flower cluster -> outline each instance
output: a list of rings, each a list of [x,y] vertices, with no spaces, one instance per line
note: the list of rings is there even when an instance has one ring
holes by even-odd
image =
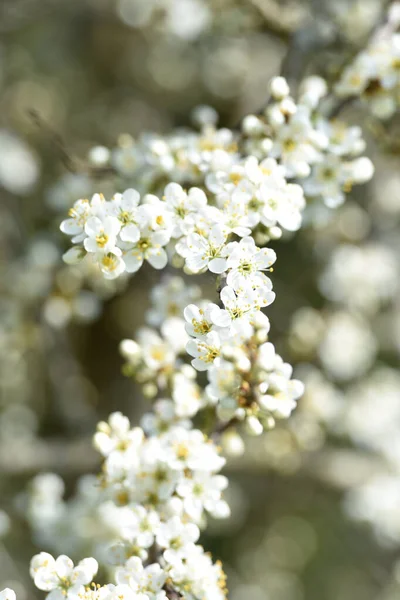
[[[65,555],[61,555],[55,560],[52,555],[42,552],[32,558],[30,568],[30,573],[37,588],[44,591],[49,592],[48,596],[49,600],[58,600],[78,598],[85,591],[85,587],[91,583],[98,570],[98,562],[93,558],[87,558],[80,561],[76,567],[70,558]]]
[[[139,330],[135,340],[123,340],[120,349],[126,361],[124,372],[142,385],[146,396],[158,399],[152,412],[143,417],[142,426],[148,432],[162,431],[182,419],[191,418],[205,407],[216,406],[217,415],[224,422],[244,420],[250,433],[257,434],[274,426],[274,418],[287,418],[304,390],[301,382],[291,379],[292,369],[275,351],[273,344],[268,341],[269,320],[259,308],[273,300],[274,296],[269,279],[257,269],[267,265],[274,256],[269,250],[256,250],[252,238],[243,238],[241,242],[232,244],[234,248],[228,257],[226,281],[232,285],[225,285],[219,294],[222,306],[206,300],[182,308],[188,297],[196,296],[196,288],[186,287],[179,278],[168,279],[155,288],[153,296],[158,302],[148,310],[148,319],[153,323],[160,323],[162,317],[180,310],[184,318],[174,316],[166,318],[158,331],[148,327]],[[208,384],[204,390],[199,381],[200,373],[206,371]],[[182,290],[171,299],[168,289]],[[254,262],[249,245],[254,251]],[[189,353],[191,366],[187,363]]]
[[[70,507],[65,515],[48,515],[43,502],[48,503],[48,496],[62,494],[62,482],[53,476],[42,476],[36,487],[49,491],[41,504],[36,501],[36,510],[47,513],[43,517],[52,520],[52,526],[65,519],[77,518],[86,521],[95,508],[110,515],[114,530],[109,527],[107,549],[102,554],[102,560],[115,567],[115,585],[89,587],[99,566],[94,558],[83,559],[76,567],[65,554],[56,559],[44,552],[34,557],[31,563],[31,574],[37,587],[49,593],[50,600],[65,597],[72,599],[86,597],[91,600],[125,597],[129,600],[163,600],[171,589],[193,600],[203,597],[219,600],[225,598],[225,576],[219,563],[213,563],[210,556],[197,544],[207,513],[221,519],[229,516],[229,507],[221,495],[227,484],[227,479],[218,473],[225,462],[214,443],[200,431],[191,428],[190,423],[173,425],[163,433],[157,432],[147,437],[140,427],[131,428],[129,420],[120,413],[113,413],[107,423],[99,423],[94,439],[95,446],[105,458],[99,486],[87,481],[87,489],[91,487],[96,498],[95,505],[87,499],[81,499],[78,513]]]
[[[394,33],[386,37],[379,36],[371,42],[369,46],[356,56],[355,60],[344,70],[335,88],[336,94],[340,97],[360,97],[368,106],[374,115],[382,119],[387,119],[394,115],[400,104],[400,33]]]
[[[300,87],[299,97],[296,102],[290,95],[290,90],[285,78],[278,77],[271,81],[271,91],[272,101],[266,108],[262,116],[250,115],[244,119],[242,128],[245,136],[245,149],[262,160],[266,156],[273,156],[282,166],[285,177],[293,180],[302,187],[307,199],[321,199],[327,207],[334,208],[344,203],[345,196],[355,184],[360,184],[369,180],[373,173],[373,166],[368,158],[358,156],[366,149],[360,128],[355,126],[349,127],[343,122],[325,117],[319,105],[329,91],[325,81],[319,77],[313,76],[304,80]]]
[[[163,269],[167,263],[167,256],[164,247],[172,236],[164,209],[156,197],[147,197],[148,203],[139,207],[140,195],[135,190],[129,189],[123,194],[116,194],[110,202],[106,202],[103,196],[95,193],[90,202],[86,199],[78,200],[70,211],[70,218],[64,221],[61,226],[62,231],[72,236],[72,242],[81,244],[73,247],[64,256],[65,261],[71,264],[78,262],[87,254],[98,264],[105,277],[111,279],[118,277],[125,271],[136,272],[146,259],[154,268]]]
[[[343,73],[332,95],[326,80],[313,76],[302,81],[295,95],[283,76],[271,80],[269,102],[259,115],[246,115],[238,131],[218,126],[216,111],[205,105],[194,110],[195,129],[180,128],[166,134],[145,133],[134,139],[122,134],[116,148],[94,147],[88,152],[87,173],[68,176],[50,191],[47,202],[57,209],[74,203],[60,230],[71,238],[72,246],[63,256],[67,266],[56,273],[58,249],[47,243],[30,246],[26,258],[17,260],[7,290],[6,324],[0,350],[9,375],[4,388],[7,398],[22,397],[11,378],[31,381],[27,368],[30,331],[23,318],[13,319],[14,297],[24,296],[20,306],[41,299],[45,324],[61,329],[74,318],[85,322],[96,318],[101,308],[98,296],[112,294],[147,262],[156,270],[179,268],[188,276],[203,274],[205,286],[214,279],[216,291],[205,294],[181,277],[168,275],[153,288],[143,327],[120,344],[125,374],[137,382],[151,406],[136,428],[119,411],[98,424],[93,444],[104,458],[100,474],[80,478],[75,496],[64,497],[65,485],[57,475],[39,472],[19,506],[32,526],[35,541],[54,553],[41,552],[31,560],[31,575],[36,587],[53,600],[224,600],[227,593],[223,568],[199,544],[209,518],[229,518],[230,510],[224,494],[229,482],[221,472],[225,465],[224,450],[243,451],[242,430],[256,436],[275,427],[263,441],[264,452],[284,471],[300,467],[299,449],[316,451],[329,431],[360,447],[387,467],[385,476],[374,476],[348,494],[348,511],[356,519],[369,521],[386,540],[400,542],[399,429],[400,378],[393,368],[381,368],[364,378],[379,351],[389,349],[374,334],[381,307],[400,314],[396,303],[399,260],[389,245],[376,241],[356,247],[369,223],[341,227],[340,243],[319,280],[319,291],[337,305],[321,311],[305,307],[296,314],[288,343],[303,359],[312,357],[319,366],[299,366],[308,387],[303,408],[290,416],[305,388],[270,340],[270,322],[264,311],[276,299],[270,277],[277,258],[269,243],[292,235],[307,221],[317,225],[311,237],[317,240],[315,254],[325,255],[333,241],[325,238],[319,217],[342,205],[353,186],[370,180],[374,166],[363,154],[366,146],[361,129],[331,117],[342,105],[338,98],[362,97],[377,117],[390,118],[400,104],[400,34],[376,38]],[[214,71],[214,90],[232,88],[230,76],[220,78],[221,55],[204,33],[225,29],[226,14],[207,0],[117,0],[116,11],[125,24],[147,29],[136,41],[152,40],[151,25],[156,25],[155,54],[170,44],[177,57],[187,52],[184,39],[210,45],[201,60],[212,64],[204,79]],[[297,545],[307,558],[290,562],[305,564],[316,543],[298,522],[272,531],[264,549],[270,554],[295,529],[305,541]],[[175,77],[152,71],[153,59],[146,63],[154,83],[171,92],[188,78],[194,62],[189,55],[186,69],[175,69]],[[261,7],[240,7],[232,3],[232,22],[244,11],[249,17],[243,29],[265,27]],[[49,371],[51,384],[73,364],[56,358]],[[91,173],[111,178],[102,188],[108,199],[97,192]],[[28,409],[20,421],[32,433],[38,421]],[[72,371],[62,392],[67,396],[81,378]],[[0,442],[6,447],[14,432],[5,425],[0,432]],[[17,600],[12,589],[0,590],[0,600]],[[258,561],[247,560],[249,581]],[[291,573],[280,560],[282,582]],[[102,586],[93,581],[100,567],[101,581],[113,581]],[[266,592],[254,586],[248,588],[253,596]],[[275,426],[278,419],[289,419],[287,427]],[[89,556],[74,565],[70,556]],[[271,584],[271,594],[280,587],[280,578]],[[273,573],[267,559],[265,577]]]
[[[196,112],[201,132],[179,131],[163,137],[147,135],[116,150],[99,149],[91,154],[103,165],[111,165],[130,186],[133,179],[135,185],[107,200],[100,194],[77,200],[60,229],[72,238],[72,246],[63,257],[71,265],[83,260],[98,267],[106,279],[116,279],[124,273],[136,273],[146,261],[160,271],[169,263],[190,275],[208,272],[216,275],[218,297],[215,302],[201,298],[198,286],[187,286],[180,277],[169,277],[152,291],[152,305],[146,313],[146,325],[137,332],[136,340],[122,340],[120,350],[126,361],[124,372],[141,384],[144,395],[153,400],[152,410],[143,416],[140,427],[133,427],[121,413],[113,413],[107,422],[100,422],[93,442],[104,458],[95,501],[112,520],[114,527],[105,526],[106,561],[114,567],[115,585],[88,588],[97,567],[95,559],[86,559],[75,568],[68,557],[34,557],[32,571],[36,584],[52,594],[88,596],[88,600],[126,597],[130,600],[158,600],[180,596],[192,600],[225,598],[225,577],[219,562],[215,563],[197,542],[209,515],[220,519],[229,516],[229,508],[222,495],[228,481],[220,472],[225,463],[215,442],[224,433],[230,433],[236,424],[244,423],[248,432],[256,436],[275,426],[275,420],[289,417],[303,391],[303,383],[292,378],[292,367],[283,361],[269,340],[269,321],[263,310],[276,299],[269,276],[277,257],[267,242],[300,228],[307,199],[318,199],[331,208],[340,205],[353,184],[369,180],[373,170],[369,160],[360,156],[365,146],[360,130],[325,118],[321,106],[328,87],[322,79],[313,76],[303,82],[297,102],[292,98],[286,80],[276,77],[271,84],[272,99],[261,116],[246,116],[240,133],[217,128],[215,111],[204,107]],[[192,418],[201,421],[203,408],[210,426],[195,430]],[[85,512],[91,502],[82,502]],[[334,344],[334,337],[324,345]]]
[[[79,494],[67,503],[60,504],[57,494],[54,500],[58,507],[63,506],[62,514],[48,514],[49,502],[54,491],[62,482],[55,475],[40,475],[35,483],[36,493],[41,489],[46,497],[40,502],[32,497],[31,506],[35,506],[35,515],[28,515],[33,525],[38,526],[39,541],[53,547],[70,547],[70,553],[81,553],[85,544],[109,569],[114,568],[117,585],[81,587],[83,577],[81,565],[95,566],[95,559],[85,559],[73,570],[69,561],[68,579],[60,579],[61,570],[56,568],[68,560],[64,555],[56,561],[45,552],[33,558],[31,571],[36,583],[36,571],[46,563],[47,571],[42,571],[36,585],[43,590],[43,577],[48,577],[46,591],[51,591],[52,597],[61,593],[65,596],[74,597],[78,588],[79,598],[85,597],[89,600],[113,599],[122,596],[134,600],[153,600],[153,594],[157,594],[158,599],[165,598],[165,591],[173,583],[174,589],[198,597],[213,597],[222,599],[225,579],[220,563],[213,563],[208,554],[196,543],[200,532],[196,525],[186,527],[187,517],[182,519],[170,511],[164,521],[156,510],[139,504],[115,505],[93,479],[85,476],[80,482]],[[226,483],[226,479],[218,474],[212,484],[207,474],[198,472],[195,480],[181,481],[180,489],[189,513],[199,513],[202,503],[210,508]],[[118,414],[113,414],[109,421],[113,428],[114,441],[118,438],[121,444],[128,438],[129,426],[127,419]],[[111,452],[106,436],[104,423],[96,436],[96,443]],[[220,517],[228,509],[221,500]],[[150,555],[157,559],[157,563],[150,564]],[[170,502],[176,505],[178,497]],[[70,540],[69,535],[71,527],[73,531]],[[4,600],[16,600],[7,596]]]
[[[162,200],[148,193],[141,199],[137,190],[129,189],[107,201],[99,194],[95,194],[91,200],[78,200],[70,211],[70,217],[61,224],[62,231],[71,236],[74,246],[63,256],[66,263],[75,264],[88,255],[98,265],[106,278],[111,279],[116,278],[124,272],[135,273],[146,260],[156,269],[163,269],[168,261],[168,249],[171,256],[175,253],[184,258],[187,270],[193,273],[201,272],[207,269],[214,273],[223,273],[229,266],[228,256],[237,248],[237,242],[230,241],[234,235],[246,239],[250,259],[254,263],[256,250],[249,235],[259,224],[275,232],[275,238],[280,235],[279,225],[288,229],[297,229],[301,222],[301,210],[304,206],[303,194],[299,186],[287,184],[275,161],[271,159],[259,164],[255,158],[249,160],[239,169],[226,175],[219,173],[219,181],[215,178],[211,185],[217,192],[211,203],[201,188],[191,188],[187,193],[179,184],[171,183],[166,186]],[[238,250],[230,261],[238,260]]]
[[[194,416],[207,402],[203,391],[197,382],[195,369],[188,364],[185,347],[189,340],[183,317],[183,311],[188,301],[199,299],[200,291],[197,286],[186,285],[182,278],[175,276],[166,278],[152,289],[152,303],[146,314],[147,326],[139,329],[136,336],[136,340],[126,339],[121,342],[120,351],[125,360],[124,373],[141,385],[144,395],[149,398],[159,398],[153,406],[153,411],[142,418],[142,425],[147,434],[161,431],[172,424]]]
[[[31,527],[36,544],[49,549],[56,553],[67,553],[74,556],[91,555],[103,564],[108,554],[108,547],[121,538],[121,527],[119,507],[105,497],[99,486],[97,477],[93,475],[84,475],[78,481],[75,493],[66,500],[64,498],[65,486],[63,480],[57,475],[53,473],[42,473],[33,478],[26,493],[19,498],[19,505]]]
[[[97,562],[92,558],[83,559],[75,569],[71,559],[64,554],[55,559],[45,551],[33,557],[31,561],[30,571],[36,586],[40,589],[48,592],[47,599],[58,599],[111,600],[163,600],[167,597],[165,592],[162,588],[166,580],[166,575],[158,564],[150,565],[144,568],[139,558],[138,564],[134,564],[135,558],[129,560],[125,568],[116,574],[117,585],[111,584],[103,586],[94,583],[89,584],[97,571]]]
[[[303,81],[297,103],[290,95],[289,87],[283,78],[275,78],[271,84],[273,102],[268,105],[263,116],[248,115],[244,120],[241,134],[215,127],[216,116],[212,110],[203,109],[198,113],[202,127],[200,132],[180,132],[164,139],[148,136],[127,148],[106,155],[118,171],[124,171],[125,159],[131,167],[125,178],[135,179],[141,193],[132,189],[114,195],[111,201],[106,201],[101,194],[94,194],[91,200],[79,199],[70,211],[70,218],[62,221],[61,230],[72,237],[73,247],[63,256],[67,262],[74,263],[88,255],[98,265],[106,278],[113,279],[125,272],[135,273],[146,260],[156,269],[164,269],[169,259],[176,264],[176,255],[184,257],[187,271],[194,273],[207,269],[217,274],[225,271],[227,246],[236,239],[251,236],[261,245],[281,236],[283,230],[294,231],[300,227],[305,206],[304,194],[309,198],[321,198],[328,207],[341,205],[352,185],[370,180],[373,172],[372,163],[365,157],[359,157],[365,146],[360,129],[327,119],[319,109],[319,103],[327,93],[327,84],[317,76]],[[183,183],[195,186],[187,190],[182,187]]]
[[[150,512],[156,510],[161,520],[178,517],[182,519],[186,516],[199,525],[204,517],[204,510],[215,516],[226,516],[229,512],[227,505],[221,498],[221,492],[227,485],[227,479],[217,474],[226,462],[219,454],[216,446],[199,431],[178,425],[172,425],[167,431],[146,437],[141,428],[130,428],[129,420],[118,413],[113,413],[108,423],[100,423],[94,439],[95,444],[105,458],[103,468],[102,485],[119,505],[136,505],[135,510],[126,512],[125,522],[132,521],[129,530],[130,541],[135,541],[137,536],[143,529],[141,522],[147,519],[148,514],[142,507],[146,507]],[[151,517],[147,548],[153,543],[160,521]]]
[[[119,521],[121,525],[120,541],[110,547],[108,554],[109,561],[115,565],[120,565],[116,572],[116,583],[132,585],[132,582],[148,581],[150,572],[157,580],[158,592],[168,579],[173,582],[174,588],[191,598],[203,597],[208,587],[207,597],[223,598],[221,583],[224,579],[220,566],[213,563],[200,546],[196,545],[200,534],[199,526],[204,526],[206,513],[218,518],[229,516],[229,507],[220,495],[227,485],[227,479],[218,473],[225,462],[214,443],[198,430],[176,424],[163,433],[159,431],[147,438],[141,428],[131,428],[128,419],[119,413],[113,413],[107,423],[100,423],[94,439],[95,445],[105,458],[102,471],[101,486],[106,497],[111,498],[119,507]],[[158,563],[143,570],[142,562],[155,555]],[[204,572],[194,568],[199,561],[204,567]]]

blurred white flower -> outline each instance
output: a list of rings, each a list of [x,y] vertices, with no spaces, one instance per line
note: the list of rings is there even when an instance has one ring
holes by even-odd
[[[29,193],[36,184],[40,174],[40,166],[39,159],[31,148],[22,140],[14,134],[4,130],[0,130],[0,185],[10,192],[19,195],[25,195]]]

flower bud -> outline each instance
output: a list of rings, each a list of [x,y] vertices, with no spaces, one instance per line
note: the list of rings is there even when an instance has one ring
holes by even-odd
[[[263,432],[263,427],[261,423],[257,417],[253,416],[249,416],[246,420],[246,428],[249,434],[254,436],[258,436],[262,434]]]
[[[270,91],[274,99],[280,100],[288,96],[290,92],[290,89],[287,82],[285,78],[281,76],[273,78],[270,84]]]
[[[245,446],[243,440],[239,434],[235,431],[226,431],[222,436],[221,440],[221,444],[225,453],[229,456],[235,457],[243,455],[245,450]]]

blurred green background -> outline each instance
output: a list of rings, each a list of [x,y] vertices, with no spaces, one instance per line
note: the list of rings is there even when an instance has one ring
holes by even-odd
[[[66,479],[66,497],[73,492],[77,476],[98,471],[99,460],[90,443],[97,421],[118,408],[136,422],[147,404],[132,382],[122,376],[118,343],[142,324],[150,287],[158,281],[159,273],[148,268],[116,287],[62,266],[61,252],[68,247],[57,227],[73,200],[97,190],[107,194],[135,184],[106,173],[95,173],[87,154],[93,145],[113,146],[144,131],[165,131],[190,122],[190,112],[197,104],[210,104],[220,112],[222,125],[234,127],[245,114],[261,109],[266,100],[268,80],[278,72],[290,46],[298,52],[295,68],[290,64],[289,74],[294,83],[305,73],[318,72],[333,81],[341,65],[361,47],[388,3],[371,0],[315,0],[1,0],[0,11],[0,504],[12,521],[8,532],[0,517],[0,587],[15,587],[19,600],[42,597],[30,585],[27,565],[32,554],[39,549],[25,517],[21,495],[34,474],[54,471]],[[307,403],[307,396],[292,420],[259,440],[249,440],[246,457],[229,462],[231,518],[227,523],[213,523],[203,541],[225,564],[232,600],[393,600],[400,597],[400,569],[394,567],[399,549],[380,544],[369,527],[352,522],[343,510],[343,492],[376,468],[376,459],[331,433]],[[318,357],[293,332],[292,316],[303,307],[311,307],[325,315],[330,309],[316,282],[337,242],[358,243],[370,236],[392,240],[397,249],[400,211],[399,160],[378,139],[365,111],[358,106],[346,109],[346,118],[367,127],[368,153],[378,166],[374,182],[352,194],[347,207],[329,221],[324,215],[293,238],[273,243],[280,257],[273,278],[278,301],[267,310],[272,324],[271,339],[287,361],[320,365]],[[380,362],[398,368],[398,349],[388,344],[379,353]],[[213,280],[204,275],[200,283],[211,293]],[[378,337],[386,338],[385,321],[378,321]],[[381,201],[382,194],[392,198],[386,204]]]

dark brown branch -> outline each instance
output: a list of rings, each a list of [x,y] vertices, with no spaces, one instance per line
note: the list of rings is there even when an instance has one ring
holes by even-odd
[[[182,596],[178,591],[174,589],[172,585],[168,584],[165,584],[163,589],[165,590],[167,597],[171,600],[179,600],[183,597]]]
[[[232,427],[240,422],[239,421],[236,417],[234,417],[228,421],[218,422],[216,424],[210,437],[215,441],[225,432],[231,427]]]

